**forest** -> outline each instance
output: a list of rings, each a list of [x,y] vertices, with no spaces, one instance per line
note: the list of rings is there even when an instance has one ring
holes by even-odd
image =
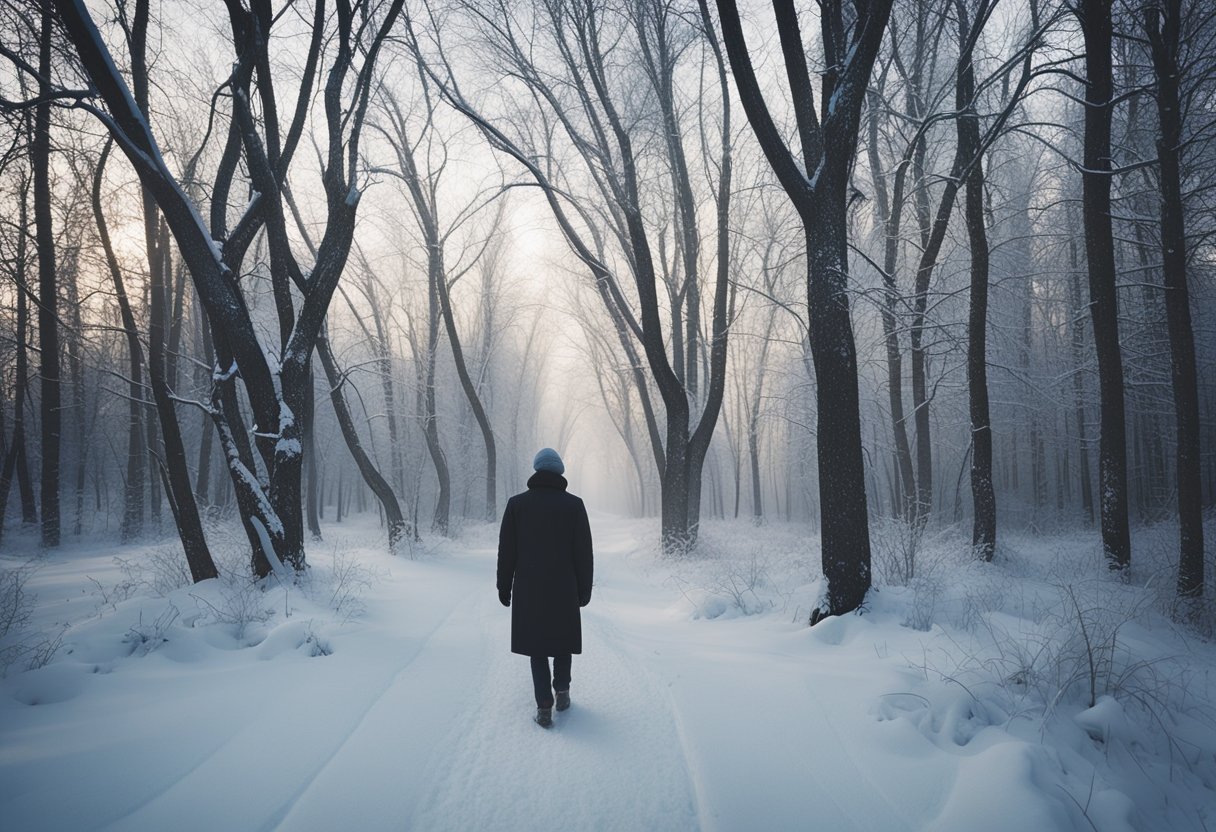
[[[1216,587],[1216,182],[1216,5],[1197,0],[15,0],[0,10],[0,663],[11,678],[52,669],[70,654],[78,619],[40,606],[84,557],[169,576],[164,592],[199,592],[221,623],[271,593],[286,619],[311,572],[336,582],[329,616],[345,622],[381,582],[342,553],[357,550],[395,574],[430,574],[436,554],[490,549],[508,497],[525,489],[537,448],[557,448],[599,531],[634,535],[619,551],[663,571],[699,620],[773,612],[803,633],[908,601],[903,630],[992,631],[997,597],[978,613],[974,575],[1025,598],[1024,579],[1060,590],[1051,619],[1083,642],[1086,662],[1032,708],[1044,726],[1060,701],[1098,709],[1103,692],[1165,726],[1177,692],[1216,709]],[[1212,718],[1194,747],[1170,746],[1207,785],[1148,799],[1127,787],[1128,815],[1062,785],[1070,800],[1043,828],[1207,828],[1216,753]],[[1127,681],[1163,667],[1125,642],[1119,613],[1194,641],[1206,671],[1153,697]],[[133,578],[117,598],[92,573],[99,621],[148,595]],[[912,823],[915,828],[974,828],[966,812]],[[440,805],[420,828],[461,828]],[[1030,677],[1004,668],[1001,689]]]

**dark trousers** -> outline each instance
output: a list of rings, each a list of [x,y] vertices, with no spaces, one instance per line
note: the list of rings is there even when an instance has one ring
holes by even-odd
[[[553,706],[554,700],[552,689],[565,691],[569,690],[571,679],[571,669],[572,659],[571,655],[553,657],[553,674],[551,679],[550,673],[549,658],[545,656],[534,656],[530,657],[536,702],[539,708],[548,708]]]

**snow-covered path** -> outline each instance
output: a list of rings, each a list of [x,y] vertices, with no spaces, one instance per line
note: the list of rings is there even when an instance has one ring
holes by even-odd
[[[426,613],[438,625],[403,654],[404,661],[384,691],[284,813],[267,826],[289,830],[338,829],[351,818],[351,807],[375,807],[375,816],[360,820],[363,829],[692,829],[697,825],[695,804],[678,736],[662,693],[632,655],[607,641],[602,617],[585,615],[586,650],[595,660],[575,658],[575,707],[557,717],[556,729],[547,733],[530,721],[533,708],[527,659],[508,653],[509,613],[499,605],[493,586],[493,562],[483,550],[442,561],[437,567],[446,572],[433,594],[420,587],[435,606]]]
[[[65,659],[28,675],[0,705],[0,827],[16,830],[688,830],[803,829],[847,830],[1076,828],[1060,801],[1034,787],[1040,751],[991,728],[968,729],[966,714],[925,732],[877,705],[903,684],[897,670],[876,671],[867,619],[831,620],[812,630],[779,614],[715,621],[693,620],[679,593],[638,549],[637,525],[595,516],[596,584],[593,602],[584,612],[584,653],[573,661],[572,708],[547,732],[534,724],[528,660],[509,653],[509,612],[500,606],[493,588],[495,556],[488,533],[445,556],[383,562],[391,571],[370,590],[365,617],[325,634],[333,654],[315,659],[300,648],[310,629],[300,614],[275,622],[256,646],[243,648],[184,630],[142,659],[107,653],[104,622],[116,641],[127,625],[119,605]]]

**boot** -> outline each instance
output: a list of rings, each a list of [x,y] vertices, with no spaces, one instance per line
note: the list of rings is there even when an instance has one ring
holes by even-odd
[[[542,727],[548,729],[553,725],[552,714],[552,707],[548,708],[538,708],[535,718],[535,722]]]
[[[555,691],[556,697],[556,708],[559,712],[567,710],[570,706],[570,694],[569,690],[560,690]]]

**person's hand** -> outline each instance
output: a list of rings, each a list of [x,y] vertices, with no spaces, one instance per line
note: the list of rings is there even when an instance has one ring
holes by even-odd
[[[501,604],[505,607],[509,607],[511,602],[511,594],[510,590],[503,590],[498,593]]]

